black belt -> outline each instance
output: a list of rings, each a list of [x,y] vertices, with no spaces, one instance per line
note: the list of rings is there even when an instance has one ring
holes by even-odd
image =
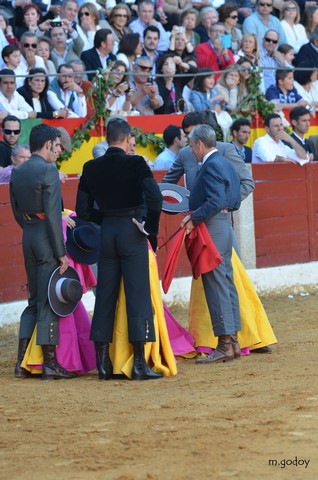
[[[137,206],[136,208],[130,209],[126,209],[110,210],[103,212],[104,217],[122,217],[127,216],[131,217],[138,216],[142,215],[143,211],[143,207],[138,208]]]
[[[38,212],[34,213],[23,213],[23,218],[25,221],[40,220],[45,220],[46,218],[46,217],[45,213],[41,212]]]

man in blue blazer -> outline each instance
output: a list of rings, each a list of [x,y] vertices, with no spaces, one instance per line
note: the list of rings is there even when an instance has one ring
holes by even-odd
[[[241,328],[238,298],[233,279],[231,259],[232,254],[233,238],[230,224],[227,219],[227,212],[239,209],[241,203],[240,180],[234,168],[216,149],[216,138],[215,131],[208,125],[198,125],[189,134],[190,145],[198,161],[203,163],[195,179],[191,192],[189,202],[190,214],[185,217],[181,225],[186,225],[186,231],[188,235],[196,225],[205,222],[209,232],[222,258],[221,264],[213,270],[202,275],[203,286],[215,336],[218,336],[218,345],[214,352],[204,358],[197,359],[197,363],[212,363],[229,361],[234,359],[233,338]]]

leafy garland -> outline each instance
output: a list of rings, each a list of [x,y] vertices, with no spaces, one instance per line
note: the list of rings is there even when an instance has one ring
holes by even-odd
[[[106,70],[98,70],[92,81],[92,85],[86,97],[91,97],[94,110],[94,116],[88,119],[82,124],[80,128],[76,128],[72,137],[72,151],[70,152],[64,151],[60,156],[57,163],[58,168],[60,168],[63,161],[67,161],[72,155],[74,150],[79,150],[84,142],[88,142],[90,139],[90,133],[96,126],[102,122],[105,124],[106,119],[111,115],[111,111],[106,109],[105,104],[105,99],[108,93],[109,89],[113,86],[113,82],[109,75],[111,67],[110,64]],[[161,153],[165,147],[165,143],[162,138],[152,133],[144,133],[141,129],[131,128],[136,136],[136,145],[145,148],[151,145],[157,154]]]
[[[237,118],[244,117],[248,118],[252,121],[252,117],[258,114],[264,118],[268,114],[273,112],[275,105],[267,100],[264,94],[260,92],[260,87],[262,80],[261,74],[259,68],[255,65],[250,68],[250,75],[248,83],[249,89],[249,93],[237,107],[233,111],[231,115],[234,122]]]

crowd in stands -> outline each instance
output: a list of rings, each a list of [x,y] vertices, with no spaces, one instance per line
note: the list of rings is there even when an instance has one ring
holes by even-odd
[[[73,118],[93,115],[93,106],[90,93],[97,70],[107,70],[107,80],[111,80],[111,85],[105,93],[105,109],[115,113],[146,115],[211,110],[218,116],[239,112],[241,103],[249,95],[249,83],[252,66],[258,66],[262,80],[260,90],[282,118],[284,126],[283,109],[292,110],[296,107],[304,107],[314,114],[318,105],[318,6],[315,2],[295,0],[241,0],[226,2],[219,0],[124,0],[118,3],[113,0],[94,0],[87,2],[80,0],[5,0],[0,4],[0,42],[2,66],[0,72],[0,120],[12,115],[19,119],[34,118]]]

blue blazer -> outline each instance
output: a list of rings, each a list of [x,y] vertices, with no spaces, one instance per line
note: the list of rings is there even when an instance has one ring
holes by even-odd
[[[240,187],[240,179],[234,168],[219,152],[215,151],[208,158],[204,163],[198,173],[191,191],[189,202],[189,206],[191,211],[191,218],[194,224],[199,224],[216,215],[224,209],[233,210],[237,210],[240,206],[241,202]]]

